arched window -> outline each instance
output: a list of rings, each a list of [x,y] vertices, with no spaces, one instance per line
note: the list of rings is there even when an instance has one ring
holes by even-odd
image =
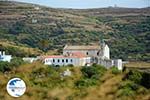
[[[88,51],[86,54],[88,55]]]
[[[97,57],[99,54],[99,52],[97,52]]]
[[[66,59],[66,63],[68,63],[68,59]]]
[[[53,59],[53,62],[55,62],[55,59]]]

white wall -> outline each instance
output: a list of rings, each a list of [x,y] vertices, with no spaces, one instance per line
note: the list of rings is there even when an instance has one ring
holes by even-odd
[[[119,69],[117,70],[122,70],[123,68],[122,63],[122,59],[116,59],[118,60],[114,60],[114,66],[115,66]]]
[[[103,52],[104,53],[103,57],[107,59],[110,59],[110,51],[108,45],[105,45]]]
[[[75,58],[71,57],[73,58],[69,57],[64,57],[66,58],[45,58],[44,63],[46,65],[56,65],[63,66],[71,64],[75,66],[83,66],[87,63],[90,63],[91,59],[90,57],[82,58]],[[63,59],[64,61],[65,62],[62,61]],[[65,61],[68,60],[68,62]],[[59,59],[59,63],[58,61]],[[56,61],[53,61],[54,60]],[[71,60],[72,60],[72,61],[71,62]]]
[[[10,62],[12,58],[11,55],[0,55],[1,57],[0,56],[0,61],[5,61]]]

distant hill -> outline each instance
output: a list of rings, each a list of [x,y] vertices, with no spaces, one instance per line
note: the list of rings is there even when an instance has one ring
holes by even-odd
[[[53,50],[59,49],[60,52],[65,44],[73,44],[71,45],[80,44],[98,44],[100,39],[104,38],[109,45],[111,49],[111,58],[121,58],[125,60],[141,60],[148,61],[150,58],[150,8],[144,8],[140,9],[134,8],[119,8],[115,7],[92,9],[56,9],[32,4],[15,2],[5,1],[0,1],[0,39],[6,40],[34,48],[38,48],[44,51]]]

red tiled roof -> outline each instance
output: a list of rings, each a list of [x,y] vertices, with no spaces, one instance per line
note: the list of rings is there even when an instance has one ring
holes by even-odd
[[[100,48],[100,46],[98,45],[92,46],[88,45],[90,46],[70,46],[66,45],[64,48],[64,50],[99,50]]]
[[[44,56],[41,58],[82,58],[87,57],[87,56],[80,52],[75,52],[71,53],[67,55],[56,55]]]
[[[74,52],[73,51],[72,56],[81,57],[86,57],[86,55],[80,52]]]

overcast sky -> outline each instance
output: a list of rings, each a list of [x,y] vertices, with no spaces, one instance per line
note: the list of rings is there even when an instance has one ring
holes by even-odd
[[[150,6],[150,0],[13,0],[16,1],[25,2],[37,4],[43,5],[51,7],[60,8],[81,8],[79,9],[84,8],[96,8],[105,7],[117,5],[118,7],[122,7],[137,8],[141,8]]]

